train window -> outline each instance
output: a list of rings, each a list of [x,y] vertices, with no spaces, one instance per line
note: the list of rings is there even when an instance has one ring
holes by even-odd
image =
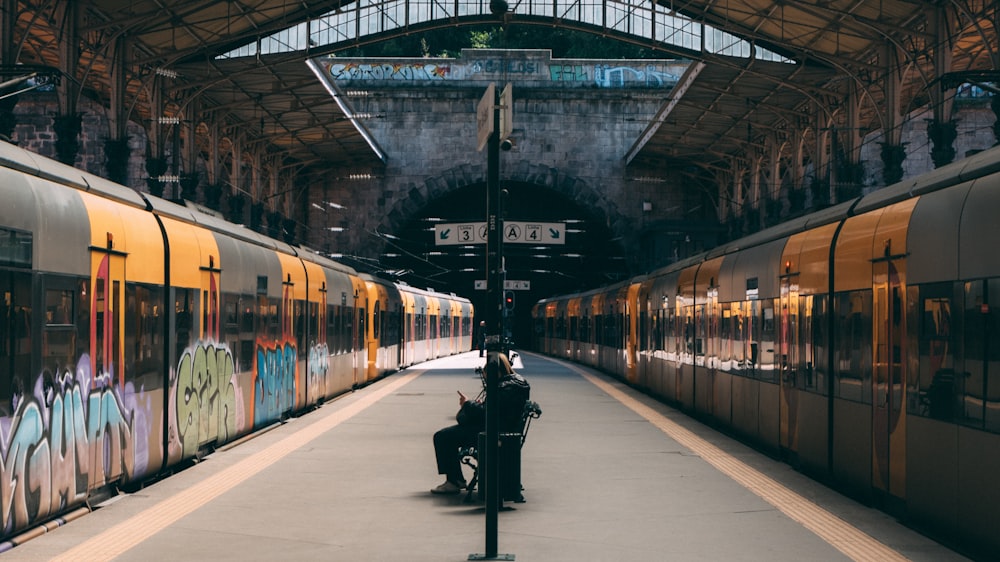
[[[125,379],[132,380],[141,377],[150,377],[151,381],[156,381],[163,362],[162,317],[162,288],[126,283],[125,351]]]
[[[7,228],[0,228],[0,266],[21,267],[30,268],[32,264],[32,254],[33,238],[31,232],[20,231]]]
[[[706,342],[707,336],[707,320],[706,316],[708,309],[705,305],[698,305],[694,307],[695,313],[695,346],[694,351],[695,355],[703,360],[707,350]],[[700,364],[704,365],[706,363],[702,362]]]
[[[239,298],[239,309],[241,312],[240,316],[238,362],[240,372],[249,372],[252,368],[255,359],[256,345],[256,328],[257,318],[255,312],[254,297],[248,295],[244,295]]]
[[[985,320],[986,330],[984,345],[986,352],[986,368],[985,373],[986,381],[984,393],[984,422],[986,431],[1000,432],[1000,315],[993,307],[993,303],[1000,304],[1000,279],[989,279],[986,285],[986,306],[980,311],[986,316]]]
[[[175,320],[175,351],[174,360],[178,360],[182,357],[184,350],[192,346],[197,335],[191,332],[196,327],[193,323],[197,315],[197,309],[198,291],[193,289],[185,289],[177,288],[175,294],[174,302]]]
[[[259,297],[262,301],[262,317],[266,318],[266,336],[273,341],[277,341],[285,335],[282,331],[281,317],[279,314],[279,299],[273,298]],[[293,314],[293,310],[288,312]]]
[[[774,300],[765,298],[762,302],[762,319],[761,324],[759,366],[758,373],[762,381],[778,382],[776,367],[777,359],[775,352],[777,348],[776,333],[776,321],[774,311]]]
[[[224,302],[223,308],[224,310],[224,322],[227,327],[232,326],[238,326],[238,297],[235,295],[227,294],[223,296]]]
[[[639,314],[638,325],[639,332],[638,337],[638,351],[646,351],[649,347],[648,336],[649,338],[649,316],[646,310],[642,310]]]
[[[308,314],[308,335],[310,344],[318,344],[322,342],[322,328],[321,309],[318,303],[312,302],[307,302]]]
[[[250,296],[239,299],[238,305],[241,309],[240,321],[239,326],[239,331],[244,334],[252,334],[255,330],[255,316],[253,307],[248,304],[251,300]]]
[[[326,331],[328,350],[330,354],[338,354],[341,352],[340,345],[340,316],[339,311],[340,307],[336,305],[328,305],[326,316],[327,327]]]
[[[376,340],[380,338],[380,330],[382,318],[381,313],[380,301],[376,300],[373,309],[373,319],[372,323],[373,337]]]
[[[30,274],[5,271],[0,270],[0,416],[6,417],[11,415],[21,401],[25,392],[30,391],[25,382],[31,371],[32,336],[31,331],[32,303],[32,287]]]
[[[836,325],[840,331],[838,335],[834,358],[835,388],[835,396],[843,399],[866,403],[871,403],[872,344],[872,290],[861,290],[836,295],[834,310],[838,320]]]
[[[366,308],[359,308],[357,311],[357,339],[353,342],[352,351],[365,349],[364,335],[366,332],[366,324],[367,312]]]
[[[917,415],[948,421],[953,420],[956,409],[956,358],[954,353],[958,346],[956,331],[951,328],[961,316],[955,317],[952,301],[953,284],[941,283],[909,288],[910,292],[919,292],[918,298],[921,303],[918,333],[918,369],[915,375],[916,382],[909,401],[911,411]]]
[[[296,346],[300,357],[308,357],[308,353],[306,345],[306,325],[307,319],[306,312],[305,301],[301,300],[295,300],[292,305],[293,313],[292,325],[295,332]]]
[[[801,378],[801,384],[803,388],[823,394],[827,393],[827,380],[826,351],[829,346],[826,326],[827,312],[827,297],[823,295],[800,296],[801,330],[801,339],[803,350],[799,355],[800,365],[799,372],[803,374]]]
[[[41,352],[44,370],[54,375],[70,374],[75,373],[77,358],[75,314],[75,305],[76,297],[74,289],[54,288],[47,288],[45,292],[45,302],[44,329],[42,333]],[[46,281],[46,285],[60,287],[74,287],[74,283],[50,277]]]
[[[956,413],[962,423],[981,428],[985,421],[986,389],[986,377],[989,352],[986,345],[992,322],[988,297],[988,286],[986,281],[978,280],[965,283],[965,307],[962,326],[963,344],[963,376],[954,378],[961,394],[960,407]]]
[[[732,331],[732,312],[728,303],[723,303],[720,308],[721,312],[721,320],[719,326],[719,337],[720,347],[718,351],[718,356],[721,370],[729,371],[731,367]]]
[[[1000,280],[991,279],[965,283],[965,311],[960,323],[955,324],[962,326],[963,348],[962,367],[961,371],[956,370],[952,383],[956,388],[959,400],[954,413],[962,423],[995,431],[1000,430],[1000,414],[995,413],[1000,401],[1000,359],[997,342],[1000,337],[1000,324],[993,309],[992,301],[1000,302]]]
[[[54,290],[48,289],[45,296],[46,302],[46,326],[59,326],[72,325],[74,321],[75,293],[73,290]]]
[[[743,370],[745,366],[744,362],[746,357],[745,350],[745,333],[743,315],[744,302],[734,302],[730,304],[730,309],[732,325],[731,337],[732,341],[731,355],[733,363],[733,371],[737,374],[743,374]]]

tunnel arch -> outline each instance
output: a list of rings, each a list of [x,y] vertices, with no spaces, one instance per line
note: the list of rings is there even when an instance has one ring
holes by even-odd
[[[530,308],[537,300],[554,295],[581,291],[629,278],[633,274],[627,249],[636,247],[626,237],[631,229],[613,203],[584,181],[551,168],[521,164],[500,178],[502,185],[509,193],[506,202],[506,219],[547,222],[567,221],[566,244],[560,245],[504,244],[507,280],[527,281],[530,287],[516,291],[518,305],[510,320],[512,332],[517,340],[530,340]],[[470,298],[478,310],[485,310],[486,291],[475,290],[476,281],[485,280],[486,245],[452,246],[434,246],[433,225],[445,222],[484,222],[486,209],[486,175],[484,166],[463,165],[428,178],[420,185],[410,184],[406,195],[382,218],[379,227],[381,245],[378,262],[395,277],[412,285],[458,294]]]
[[[574,203],[589,212],[592,224],[602,223],[610,235],[610,239],[618,241],[620,252],[632,264],[632,257],[623,249],[629,247],[635,236],[634,231],[627,218],[619,212],[616,203],[580,178],[564,173],[556,168],[520,162],[513,169],[501,172],[501,183],[536,187],[551,191]],[[485,191],[486,179],[486,170],[485,166],[463,164],[429,177],[421,184],[412,183],[404,188],[405,197],[400,198],[382,218],[376,231],[383,234],[394,234],[401,231],[406,223],[414,219],[430,203],[456,191],[481,185]],[[485,206],[483,211],[481,220],[485,220]],[[379,249],[384,250],[385,239]],[[508,217],[515,221],[517,217]]]

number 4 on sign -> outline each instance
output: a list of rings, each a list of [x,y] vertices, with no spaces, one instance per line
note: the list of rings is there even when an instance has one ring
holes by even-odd
[[[541,229],[540,225],[529,225],[525,227],[525,239],[531,241],[536,242],[541,240]]]

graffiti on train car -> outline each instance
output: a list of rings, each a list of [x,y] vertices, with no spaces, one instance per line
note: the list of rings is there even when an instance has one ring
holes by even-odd
[[[244,425],[242,408],[238,399],[240,391],[235,376],[235,364],[233,355],[227,345],[210,341],[201,341],[184,352],[178,364],[175,389],[175,397],[178,435],[184,456],[196,455],[200,444],[210,441],[226,442],[235,437],[240,427]]]
[[[316,397],[325,395],[325,382],[329,369],[329,350],[326,343],[313,344],[309,349],[307,369],[307,386],[310,397]]]
[[[270,343],[258,342],[256,360],[256,376],[254,388],[254,427],[259,427],[266,423],[280,418],[282,414],[292,409],[295,404],[295,395],[297,351],[295,344],[291,341]]]
[[[135,450],[133,439],[137,432],[134,413],[128,408],[107,374],[90,379],[90,356],[84,355],[78,362],[74,373],[67,370],[54,374],[47,372],[36,379],[34,391],[31,395],[15,395],[14,415],[2,421],[0,489],[2,528],[5,532],[24,527],[34,521],[85,499],[88,493],[88,483],[99,485],[134,474],[137,461],[144,466],[146,457]]]

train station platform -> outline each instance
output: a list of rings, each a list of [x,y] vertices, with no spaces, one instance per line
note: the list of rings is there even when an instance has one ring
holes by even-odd
[[[409,368],[207,457],[202,462],[131,494],[118,495],[101,507],[4,553],[3,560],[242,560],[457,561],[485,552],[486,525],[482,503],[463,503],[464,495],[438,496],[429,491],[444,480],[436,472],[431,434],[452,422],[458,407],[456,389],[474,397],[481,387],[474,369],[485,361],[473,352]],[[531,425],[523,451],[522,479],[526,503],[510,503],[498,516],[498,552],[524,562],[666,560],[897,560],[932,561],[964,560],[957,553],[905,527],[886,514],[854,502],[791,469],[610,378],[582,367],[524,352],[514,365],[527,379],[544,414]]]

